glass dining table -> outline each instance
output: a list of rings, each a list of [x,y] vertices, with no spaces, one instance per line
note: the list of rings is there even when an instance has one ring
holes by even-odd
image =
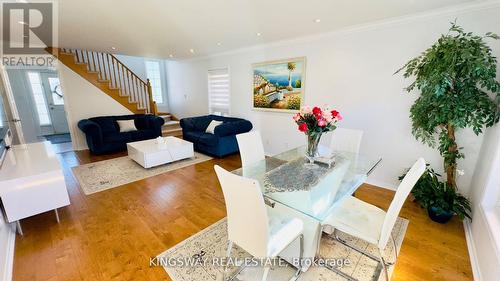
[[[266,204],[284,216],[299,218],[304,222],[304,257],[315,258],[318,249],[322,231],[321,222],[334,211],[335,207],[344,199],[353,194],[365,181],[368,176],[381,162],[381,158],[341,151],[326,151],[328,155],[334,159],[333,164],[329,165],[318,163],[311,166],[305,156],[306,146],[301,146],[254,163],[233,171],[233,173],[247,178],[255,179],[259,182]],[[281,255],[285,260],[290,260]]]
[[[306,146],[301,146],[276,155],[233,171],[234,174],[257,180],[260,184],[264,197],[273,202],[277,202],[302,213],[318,221],[323,221],[331,212],[334,207],[346,197],[352,195],[382,160],[378,157],[370,157],[365,155],[340,151],[329,152],[334,156],[334,163],[330,166],[320,163],[310,166],[305,156]]]

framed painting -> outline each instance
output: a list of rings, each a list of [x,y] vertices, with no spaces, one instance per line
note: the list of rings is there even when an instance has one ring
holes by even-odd
[[[253,95],[253,109],[258,110],[284,112],[295,112],[299,110],[304,100],[305,78],[305,71],[306,57],[295,58],[273,61],[258,63],[252,65],[253,79],[252,91]]]

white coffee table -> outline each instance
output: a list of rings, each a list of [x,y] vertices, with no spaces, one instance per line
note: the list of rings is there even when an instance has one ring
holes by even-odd
[[[165,144],[158,144],[156,139],[153,139],[135,142],[127,143],[128,156],[139,164],[145,168],[149,168],[168,163],[188,158],[194,157],[193,143],[174,137],[170,136],[165,138]]]

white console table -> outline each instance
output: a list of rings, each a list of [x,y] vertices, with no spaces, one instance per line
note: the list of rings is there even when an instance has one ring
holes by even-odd
[[[3,204],[4,212],[9,223],[16,222],[19,233],[23,235],[20,223],[21,219],[45,212],[51,210],[55,211],[57,222],[59,222],[59,217],[56,209],[70,204],[70,203],[60,163],[49,142],[41,142],[14,146],[6,152],[5,158],[0,169],[0,197]]]

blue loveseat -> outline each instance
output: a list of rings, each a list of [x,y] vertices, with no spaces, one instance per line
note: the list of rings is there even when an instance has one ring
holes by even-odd
[[[252,129],[252,123],[244,119],[211,115],[180,119],[180,125],[182,128],[184,139],[193,143],[194,145],[194,149],[200,152],[214,156],[221,157],[238,152],[239,150],[236,138],[237,134],[248,132]],[[220,121],[224,122],[215,128],[214,134],[204,132],[212,120]]]
[[[156,138],[162,134],[161,129],[165,119],[152,115],[135,114],[137,115],[112,116],[96,117],[80,120],[77,125],[85,134],[89,149],[92,153],[97,155],[126,150],[126,143],[143,140]],[[120,133],[117,120],[131,120],[133,118],[137,131],[126,132]]]

